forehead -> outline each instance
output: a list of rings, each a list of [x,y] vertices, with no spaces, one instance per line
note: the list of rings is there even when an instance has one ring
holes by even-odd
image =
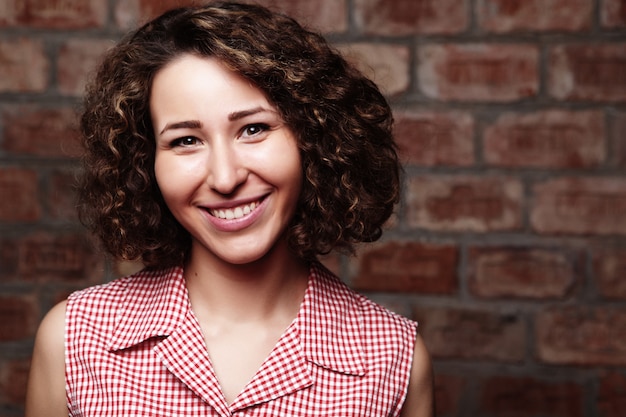
[[[263,92],[251,82],[237,73],[227,68],[222,62],[215,58],[185,54],[172,61],[156,73],[151,87],[150,102],[150,111],[154,122],[161,122],[161,117],[198,117],[202,115],[221,116],[255,107],[262,107],[276,110]]]

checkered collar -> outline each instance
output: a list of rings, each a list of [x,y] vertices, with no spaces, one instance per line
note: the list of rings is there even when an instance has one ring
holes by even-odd
[[[352,375],[364,375],[366,371],[362,356],[358,298],[335,276],[319,264],[313,264],[310,269],[309,282],[299,313],[295,321],[300,352],[305,360],[334,371]],[[107,346],[110,351],[126,349],[153,338],[161,338],[165,339],[178,336],[180,327],[194,325],[198,326],[191,309],[182,268],[175,267],[164,271],[143,271],[129,278],[123,296],[123,302],[118,311],[116,327]]]

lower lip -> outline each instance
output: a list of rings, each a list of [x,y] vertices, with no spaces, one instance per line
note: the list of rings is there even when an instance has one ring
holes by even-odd
[[[255,209],[248,214],[242,217],[234,219],[224,219],[216,217],[205,211],[206,216],[215,229],[226,232],[232,232],[244,229],[252,225],[262,214],[270,197],[265,197],[255,208]]]

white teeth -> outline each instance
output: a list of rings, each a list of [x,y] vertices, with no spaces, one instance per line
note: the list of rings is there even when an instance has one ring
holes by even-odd
[[[248,214],[254,210],[258,206],[258,202],[253,202],[248,204],[234,208],[226,209],[212,210],[210,211],[212,215],[221,219],[225,219],[229,220],[236,219],[240,218]]]

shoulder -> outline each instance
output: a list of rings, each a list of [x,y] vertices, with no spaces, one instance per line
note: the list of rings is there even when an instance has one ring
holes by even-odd
[[[332,273],[322,267],[315,271],[319,286],[323,288],[325,302],[328,306],[326,310],[333,310],[345,320],[349,318],[357,321],[361,336],[365,340],[377,342],[376,346],[368,342],[365,347],[370,346],[374,351],[387,354],[398,354],[410,360],[414,345],[417,329],[417,323],[390,310],[352,289]]]
[[[404,405],[402,409],[401,417],[430,417],[434,415],[434,398],[433,373],[431,360],[421,336],[418,335],[415,342],[409,385],[407,390],[407,394]]]
[[[417,323],[390,310],[351,288],[330,271],[320,267],[316,272],[318,280],[326,287],[326,296],[332,304],[343,303],[347,308],[356,312],[364,330],[370,332],[382,332],[406,338],[410,341],[410,347],[412,348],[416,332]]]
[[[67,304],[67,301],[62,301],[51,309],[46,315],[42,321],[37,332],[35,346],[35,350],[39,347],[45,347],[46,349],[52,349],[63,348],[65,321],[65,316]]]
[[[70,295],[68,299],[68,311],[73,314],[76,310],[106,307],[110,309],[122,304],[131,297],[150,298],[160,291],[162,285],[169,277],[169,270],[142,270],[132,275],[121,277],[107,283],[86,288],[75,292]]]
[[[65,325],[66,301],[58,304],[50,310],[41,323],[36,336],[26,397],[26,416],[48,415],[53,416],[67,416],[67,408],[65,398],[65,382],[64,337]]]
[[[322,268],[317,273],[317,277],[325,288],[325,300],[333,306],[340,305],[344,306],[340,312],[343,316],[352,317],[358,321],[363,343],[362,350],[366,357],[376,356],[376,363],[383,363],[387,366],[397,367],[401,376],[398,385],[402,387],[402,397],[406,394],[401,415],[405,417],[431,417],[433,413],[433,380],[431,360],[423,341],[417,330],[417,323],[386,308],[350,288],[331,273]]]

